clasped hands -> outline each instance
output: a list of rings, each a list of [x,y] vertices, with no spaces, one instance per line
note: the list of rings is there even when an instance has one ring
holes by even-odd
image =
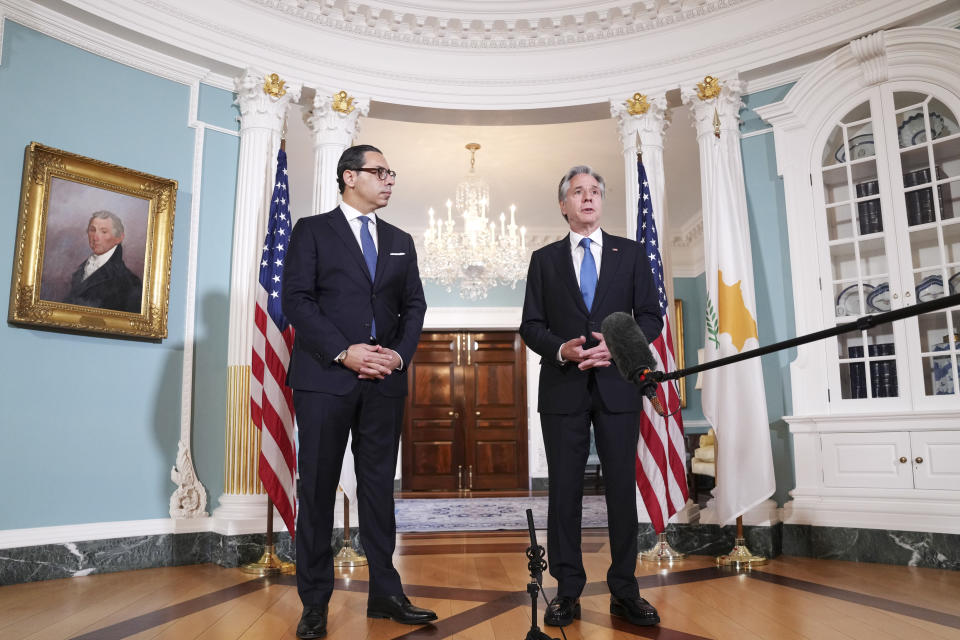
[[[560,355],[564,360],[577,363],[580,370],[585,370],[595,367],[606,367],[611,365],[611,358],[603,335],[598,332],[591,332],[592,336],[598,340],[599,344],[589,349],[582,348],[586,341],[584,336],[572,339],[564,343],[561,347]]]
[[[378,345],[371,345],[358,343],[349,346],[345,357],[342,362],[343,366],[357,373],[359,379],[374,379],[381,380],[401,366],[401,359],[397,353],[391,349]]]

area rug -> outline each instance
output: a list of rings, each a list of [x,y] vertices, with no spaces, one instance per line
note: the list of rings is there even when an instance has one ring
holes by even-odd
[[[526,509],[532,508],[536,529],[545,529],[547,525],[547,496],[532,497],[425,499],[395,499],[397,532],[462,531],[491,530],[527,530]],[[582,528],[607,527],[606,507],[603,496],[584,496]]]

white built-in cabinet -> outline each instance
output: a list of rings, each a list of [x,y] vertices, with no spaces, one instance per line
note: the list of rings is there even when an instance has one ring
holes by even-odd
[[[949,29],[917,27],[880,32],[853,42],[811,69],[780,102],[757,110],[774,128],[779,173],[783,176],[787,208],[797,336],[960,291],[960,71],[960,32]],[[792,366],[793,415],[786,417],[793,439],[796,486],[783,514],[785,523],[960,533],[960,310],[958,306],[802,346]]]

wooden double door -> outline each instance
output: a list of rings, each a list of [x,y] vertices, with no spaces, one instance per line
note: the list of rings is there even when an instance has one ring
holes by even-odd
[[[409,391],[405,407],[402,452],[402,489],[415,491],[440,490],[450,491],[527,489],[528,485],[525,350],[518,332],[448,331],[423,333],[408,376]]]

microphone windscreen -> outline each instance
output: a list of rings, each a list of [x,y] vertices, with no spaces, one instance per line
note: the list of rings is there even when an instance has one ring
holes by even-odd
[[[611,356],[622,376],[627,380],[633,382],[636,374],[645,369],[656,369],[656,363],[650,350],[648,341],[632,316],[624,312],[614,312],[605,318],[601,325],[601,331]]]

